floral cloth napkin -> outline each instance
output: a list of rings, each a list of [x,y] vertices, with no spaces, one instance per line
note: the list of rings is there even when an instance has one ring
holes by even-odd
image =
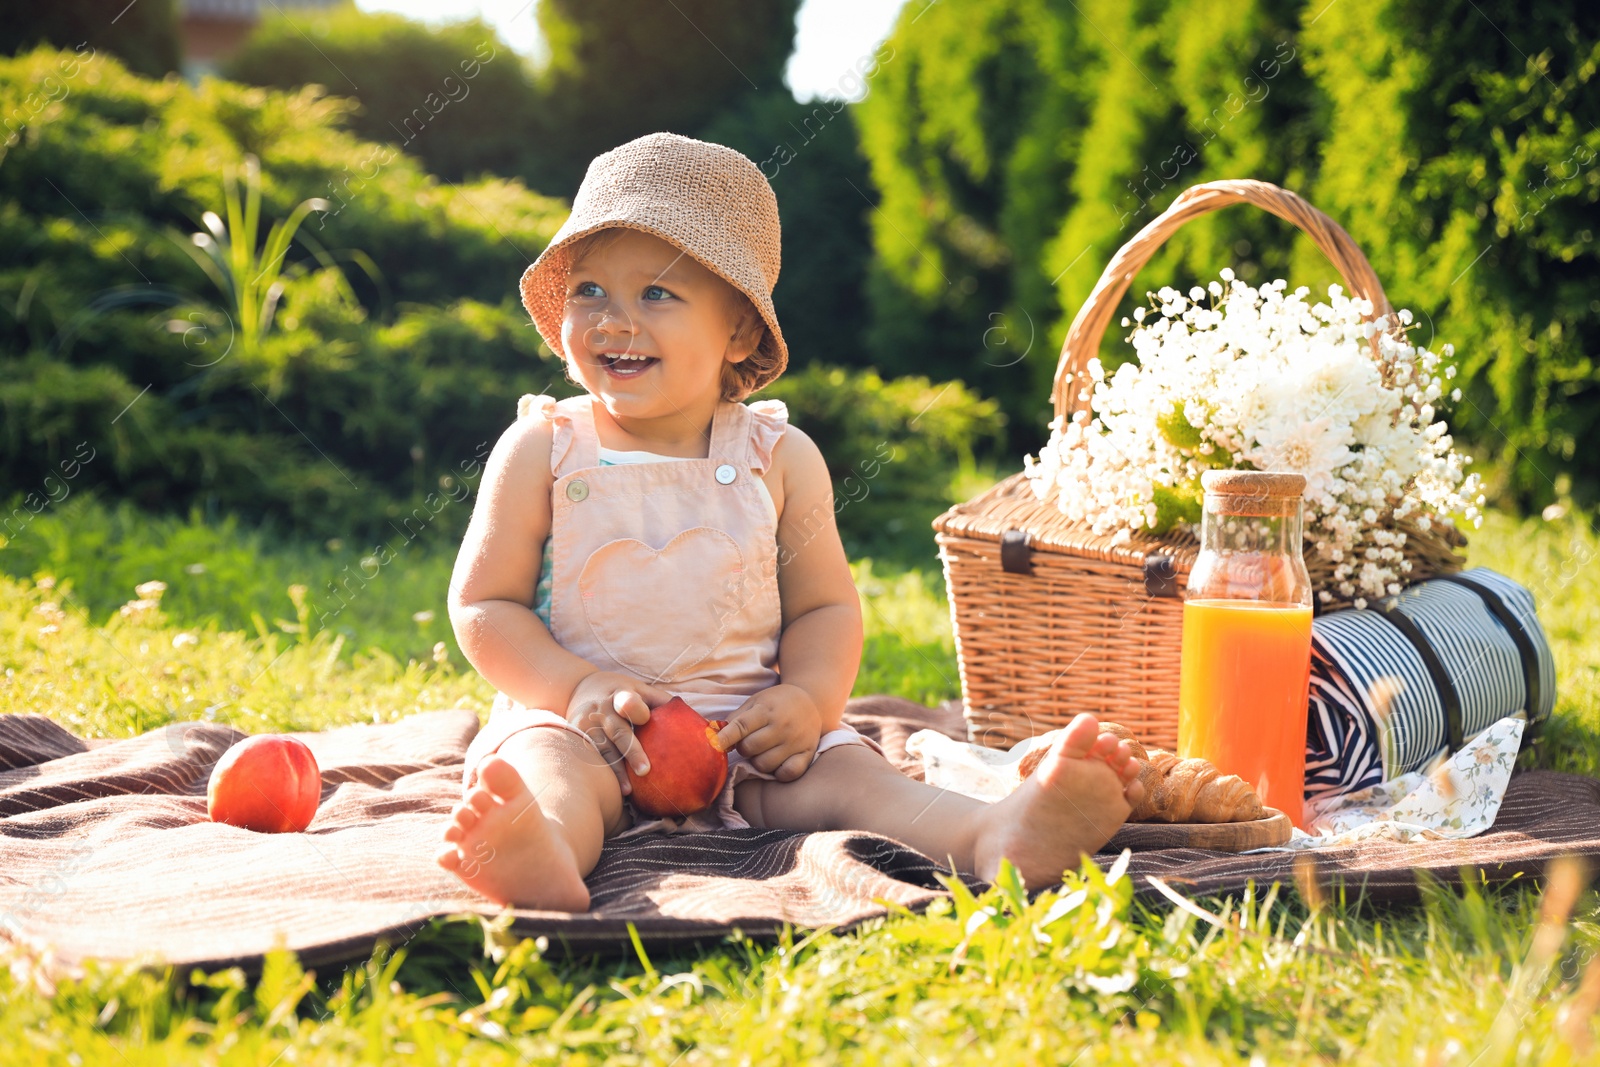
[[[1310,833],[1296,828],[1288,844],[1255,852],[1338,848],[1367,839],[1402,841],[1469,838],[1487,830],[1495,821],[1515,764],[1525,726],[1523,711],[1499,720],[1473,737],[1452,755],[1441,754],[1422,768],[1363,790],[1305,804]],[[1050,733],[1021,742],[1006,752],[955,740],[933,730],[920,730],[907,739],[906,751],[922,760],[927,783],[990,802],[1003,797],[1017,785],[1016,765],[1032,746],[1052,739]]]
[[[1255,851],[1290,851],[1343,846],[1367,839],[1402,841],[1469,838],[1488,829],[1495,821],[1515,764],[1526,723],[1521,711],[1492,723],[1451,755],[1442,753],[1420,769],[1353,793],[1306,803],[1305,813],[1311,832],[1295,829],[1288,845]]]

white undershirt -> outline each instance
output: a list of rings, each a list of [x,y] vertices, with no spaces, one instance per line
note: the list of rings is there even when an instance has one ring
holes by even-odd
[[[614,464],[685,460],[689,457],[667,456],[640,450],[617,450],[599,445],[598,452],[600,457]],[[761,476],[754,476],[773,522],[777,524],[777,512],[770,491]]]

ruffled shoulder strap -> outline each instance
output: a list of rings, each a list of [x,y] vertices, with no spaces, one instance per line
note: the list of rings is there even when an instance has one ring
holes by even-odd
[[[746,407],[750,414],[750,463],[756,474],[764,473],[770,466],[773,452],[779,439],[783,436],[788,423],[788,410],[784,401],[775,397],[746,403]]]
[[[578,440],[583,428],[580,424],[581,409],[576,405],[590,402],[586,394],[560,401],[548,394],[525,394],[518,400],[517,413],[519,419],[539,417],[552,423],[553,433],[551,456],[551,471],[559,478],[563,473],[563,463],[573,451],[574,443]]]

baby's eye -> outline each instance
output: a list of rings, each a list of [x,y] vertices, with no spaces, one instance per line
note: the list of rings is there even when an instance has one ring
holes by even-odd
[[[646,288],[644,292],[644,298],[648,301],[658,301],[672,298],[672,295],[669,291],[658,285],[651,285]]]
[[[604,296],[603,290],[595,283],[588,281],[577,283],[571,295],[579,297]]]

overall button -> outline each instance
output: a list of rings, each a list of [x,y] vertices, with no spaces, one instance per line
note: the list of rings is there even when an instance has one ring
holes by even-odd
[[[732,465],[726,464],[718,466],[715,472],[715,477],[718,482],[725,485],[733,482],[737,476],[735,468]]]
[[[585,499],[588,494],[588,488],[585,481],[578,479],[569,483],[566,490],[567,495],[569,499],[575,502],[579,502]]]

